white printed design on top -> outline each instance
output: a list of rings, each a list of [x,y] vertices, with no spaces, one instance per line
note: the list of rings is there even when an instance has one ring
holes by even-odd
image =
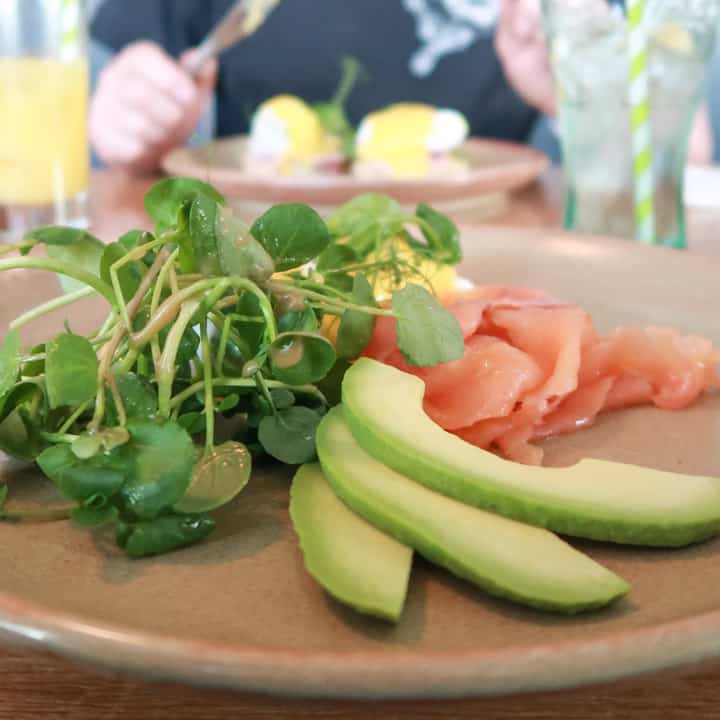
[[[423,77],[430,75],[434,70],[439,60],[447,54],[464,51],[481,35],[489,35],[493,30],[499,16],[499,0],[403,0],[404,8],[415,17],[417,36],[421,44],[409,60],[410,71],[416,76]]]

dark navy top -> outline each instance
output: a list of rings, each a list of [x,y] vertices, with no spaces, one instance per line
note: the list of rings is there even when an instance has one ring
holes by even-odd
[[[345,54],[358,58],[369,72],[370,80],[357,86],[349,101],[349,114],[355,123],[368,112],[391,102],[412,101],[459,109],[468,119],[474,135],[526,141],[538,114],[517,96],[505,79],[492,43],[499,0],[283,0],[256,33],[221,56],[217,98],[217,135],[247,132],[249,118],[260,102],[275,94],[290,93],[309,101],[329,99],[339,78],[339,59]],[[92,38],[116,51],[139,38],[156,41],[174,56],[199,43],[231,4],[231,0],[135,0],[130,11],[127,0],[105,0],[92,21]]]

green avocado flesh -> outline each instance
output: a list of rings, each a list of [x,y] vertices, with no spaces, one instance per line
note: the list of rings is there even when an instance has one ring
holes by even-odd
[[[317,449],[326,477],[338,496],[360,515],[402,542],[412,546],[429,560],[468,580],[492,594],[537,608],[572,613],[603,606],[626,594],[629,588],[627,583],[547,530],[517,522],[467,505],[437,493],[392,470],[364,451],[355,441],[343,416],[342,407],[336,407],[324,418],[317,432]]]
[[[319,464],[300,466],[292,482],[290,501],[290,515],[301,546],[307,570],[331,596],[361,612],[396,622],[403,610],[412,563],[412,549],[383,533],[347,507],[334,493],[327,481]]]
[[[567,535],[619,543],[654,546],[681,546],[708,538],[720,531],[720,479],[685,475],[594,459],[586,459],[569,468],[548,468],[527,466],[512,462],[480,449],[445,431],[428,417],[423,410],[424,384],[419,378],[373,360],[361,357],[346,373],[342,388],[345,417],[357,442],[368,452],[397,471],[439,492],[469,504]]]

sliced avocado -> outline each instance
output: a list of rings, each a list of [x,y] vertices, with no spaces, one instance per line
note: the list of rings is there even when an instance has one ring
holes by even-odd
[[[345,375],[342,390],[345,417],[355,438],[364,449],[397,471],[439,492],[464,502],[567,535],[628,544],[671,547],[685,545],[708,538],[720,531],[720,479],[679,474],[594,459],[586,459],[569,468],[531,467],[509,461],[476,447],[445,431],[428,417],[423,410],[424,384],[419,378],[373,360],[362,358]]]
[[[339,407],[332,410],[322,421],[317,433],[317,448],[326,477],[339,497],[358,513],[378,527],[413,547],[429,560],[472,582],[492,594],[542,609],[571,613],[603,606],[626,594],[630,588],[626,582],[569,545],[551,532],[469,506],[428,489],[389,468],[363,450],[355,441]]]
[[[302,549],[306,569],[333,597],[363,613],[394,621],[400,617],[404,605],[412,562],[413,550],[380,531],[356,514],[337,498],[327,481],[319,464],[308,464],[299,468],[292,482],[290,501],[290,515]]]

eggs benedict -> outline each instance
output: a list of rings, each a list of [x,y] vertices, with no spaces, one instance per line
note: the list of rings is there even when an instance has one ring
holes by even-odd
[[[320,172],[338,171],[343,160],[338,139],[326,130],[319,116],[309,105],[299,98],[291,95],[278,95],[262,103],[253,116],[245,156],[245,169],[249,172],[260,175],[305,175]]]
[[[455,110],[438,108],[420,103],[397,103],[367,115],[360,123],[356,136],[353,175],[364,178],[420,178],[430,174],[448,176],[463,175],[466,163],[454,153],[467,138],[469,130],[467,121],[462,114]]]

